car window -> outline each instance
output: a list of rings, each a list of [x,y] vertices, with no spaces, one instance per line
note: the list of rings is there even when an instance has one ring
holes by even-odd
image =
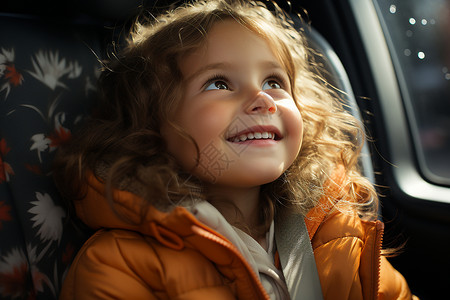
[[[425,178],[433,182],[443,184],[450,184],[450,32],[450,0],[374,0],[386,37],[401,89],[405,110],[407,114],[418,162],[422,173]]]

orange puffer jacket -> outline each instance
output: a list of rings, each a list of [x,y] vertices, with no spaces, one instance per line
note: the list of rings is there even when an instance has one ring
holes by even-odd
[[[177,207],[166,213],[152,207],[143,209],[143,200],[132,193],[116,190],[113,194],[113,209],[105,197],[104,185],[91,176],[86,197],[75,203],[78,216],[89,226],[99,230],[85,244],[79,252],[69,271],[64,283],[60,299],[181,299],[214,299],[218,300],[233,299],[269,299],[258,277],[234,245],[225,238],[200,222],[185,208]],[[311,240],[324,299],[411,299],[410,291],[403,277],[380,254],[383,226],[381,222],[367,222],[353,216],[322,208],[311,210],[305,220]],[[335,186],[329,190],[337,193],[339,187]]]

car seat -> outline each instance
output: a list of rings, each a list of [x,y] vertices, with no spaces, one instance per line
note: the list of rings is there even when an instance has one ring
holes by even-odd
[[[49,1],[37,4],[32,1],[7,1],[5,7],[0,10],[0,299],[56,299],[66,272],[77,251],[89,233],[80,230],[67,220],[67,212],[51,177],[51,163],[57,147],[69,139],[74,129],[88,113],[96,96],[95,82],[101,69],[97,59],[103,57],[108,43],[113,40],[126,20],[135,12],[141,1],[88,1]],[[344,69],[329,45],[323,40],[317,32],[312,30],[306,30],[312,44],[323,56],[318,57],[328,67],[330,76],[338,88],[345,91],[352,112],[359,117],[359,113]],[[373,175],[368,156],[363,163],[367,175]],[[148,1],[147,5],[155,5]]]
[[[53,183],[50,166],[57,147],[69,139],[74,128],[88,112],[95,98],[95,83],[100,71],[100,65],[96,56],[103,57],[107,40],[111,40],[116,28],[137,8],[140,1],[50,1],[35,3],[24,1],[10,1],[2,4],[0,15],[0,299],[56,299],[64,276],[77,250],[87,236],[67,221],[67,215],[61,198]]]
[[[307,38],[309,46],[313,49],[316,54],[314,58],[315,59],[315,63],[323,66],[324,72],[322,75],[329,84],[337,91],[343,102],[345,109],[360,121],[364,128],[364,122],[357,103],[351,84],[344,67],[336,53],[331,46],[320,33],[310,26],[306,27],[303,26],[305,34]],[[375,184],[374,170],[373,168],[371,156],[366,137],[366,140],[363,146],[359,159],[359,163],[362,174],[373,184]],[[381,213],[380,208],[379,206],[379,213]]]

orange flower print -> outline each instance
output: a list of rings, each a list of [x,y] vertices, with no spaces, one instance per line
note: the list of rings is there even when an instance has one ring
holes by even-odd
[[[10,214],[11,208],[11,206],[5,204],[5,201],[0,201],[0,231],[2,228],[2,221],[9,221],[12,219]]]
[[[14,49],[6,50],[8,49],[1,48],[0,55],[0,78],[4,77],[3,78],[3,83],[0,87],[0,92],[5,90],[5,99],[7,98],[11,90],[11,86],[16,87],[22,83],[24,79],[22,75],[16,69],[14,63],[15,54]]]
[[[67,142],[71,139],[71,131],[58,124],[56,127],[54,132],[48,137],[51,141],[50,146],[51,148],[57,147]]]
[[[38,175],[42,175],[42,171],[40,166],[35,164],[25,164],[26,169],[27,169],[31,172]]]
[[[0,140],[0,153],[3,157],[4,156],[11,150],[7,145],[5,140],[4,138]]]
[[[10,175],[14,175],[14,172],[12,168],[8,162],[3,161],[3,157],[10,151],[10,149],[7,145],[5,139],[1,139],[0,142],[0,183],[4,182],[5,181],[9,181],[9,177]]]
[[[29,279],[29,268],[26,257],[23,251],[16,248],[10,252],[0,258],[0,298],[4,297],[17,298],[21,298],[23,299],[27,296],[29,288],[27,287],[31,283]]]
[[[9,65],[5,67],[7,68],[6,69],[4,77],[13,85],[16,86],[20,85],[23,81],[23,77],[16,69],[14,65]]]
[[[14,175],[14,172],[12,168],[9,163],[3,161],[1,157],[0,158],[0,183],[7,181],[9,181],[10,175]]]

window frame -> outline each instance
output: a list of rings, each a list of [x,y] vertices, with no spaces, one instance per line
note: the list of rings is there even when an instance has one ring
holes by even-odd
[[[450,178],[437,175],[433,172],[431,170],[428,164],[424,148],[420,139],[420,128],[416,117],[417,113],[415,110],[413,100],[411,97],[410,89],[404,74],[403,68],[402,68],[399,55],[395,50],[397,50],[391,37],[390,30],[382,17],[383,13],[376,0],[373,0],[374,6],[378,16],[385,38],[396,74],[400,90],[403,98],[403,102],[406,112],[406,116],[411,134],[411,137],[415,151],[417,161],[419,165],[419,168],[425,178],[434,183],[450,186]]]
[[[384,33],[382,22],[379,18],[374,0],[348,0],[360,34],[374,80],[382,115],[377,117],[385,123],[387,144],[392,166],[392,171],[395,181],[402,192],[413,198],[450,204],[450,188],[426,181],[421,174],[416,162],[423,163],[422,158],[415,153],[416,145],[413,137],[418,135],[417,129],[410,125],[411,119],[407,119],[406,112],[410,117],[412,107],[408,107],[408,101],[403,101],[408,94],[404,86],[404,80],[400,72],[396,72],[395,65],[395,58],[389,50],[388,39]],[[442,180],[437,180],[438,183],[445,184]]]

